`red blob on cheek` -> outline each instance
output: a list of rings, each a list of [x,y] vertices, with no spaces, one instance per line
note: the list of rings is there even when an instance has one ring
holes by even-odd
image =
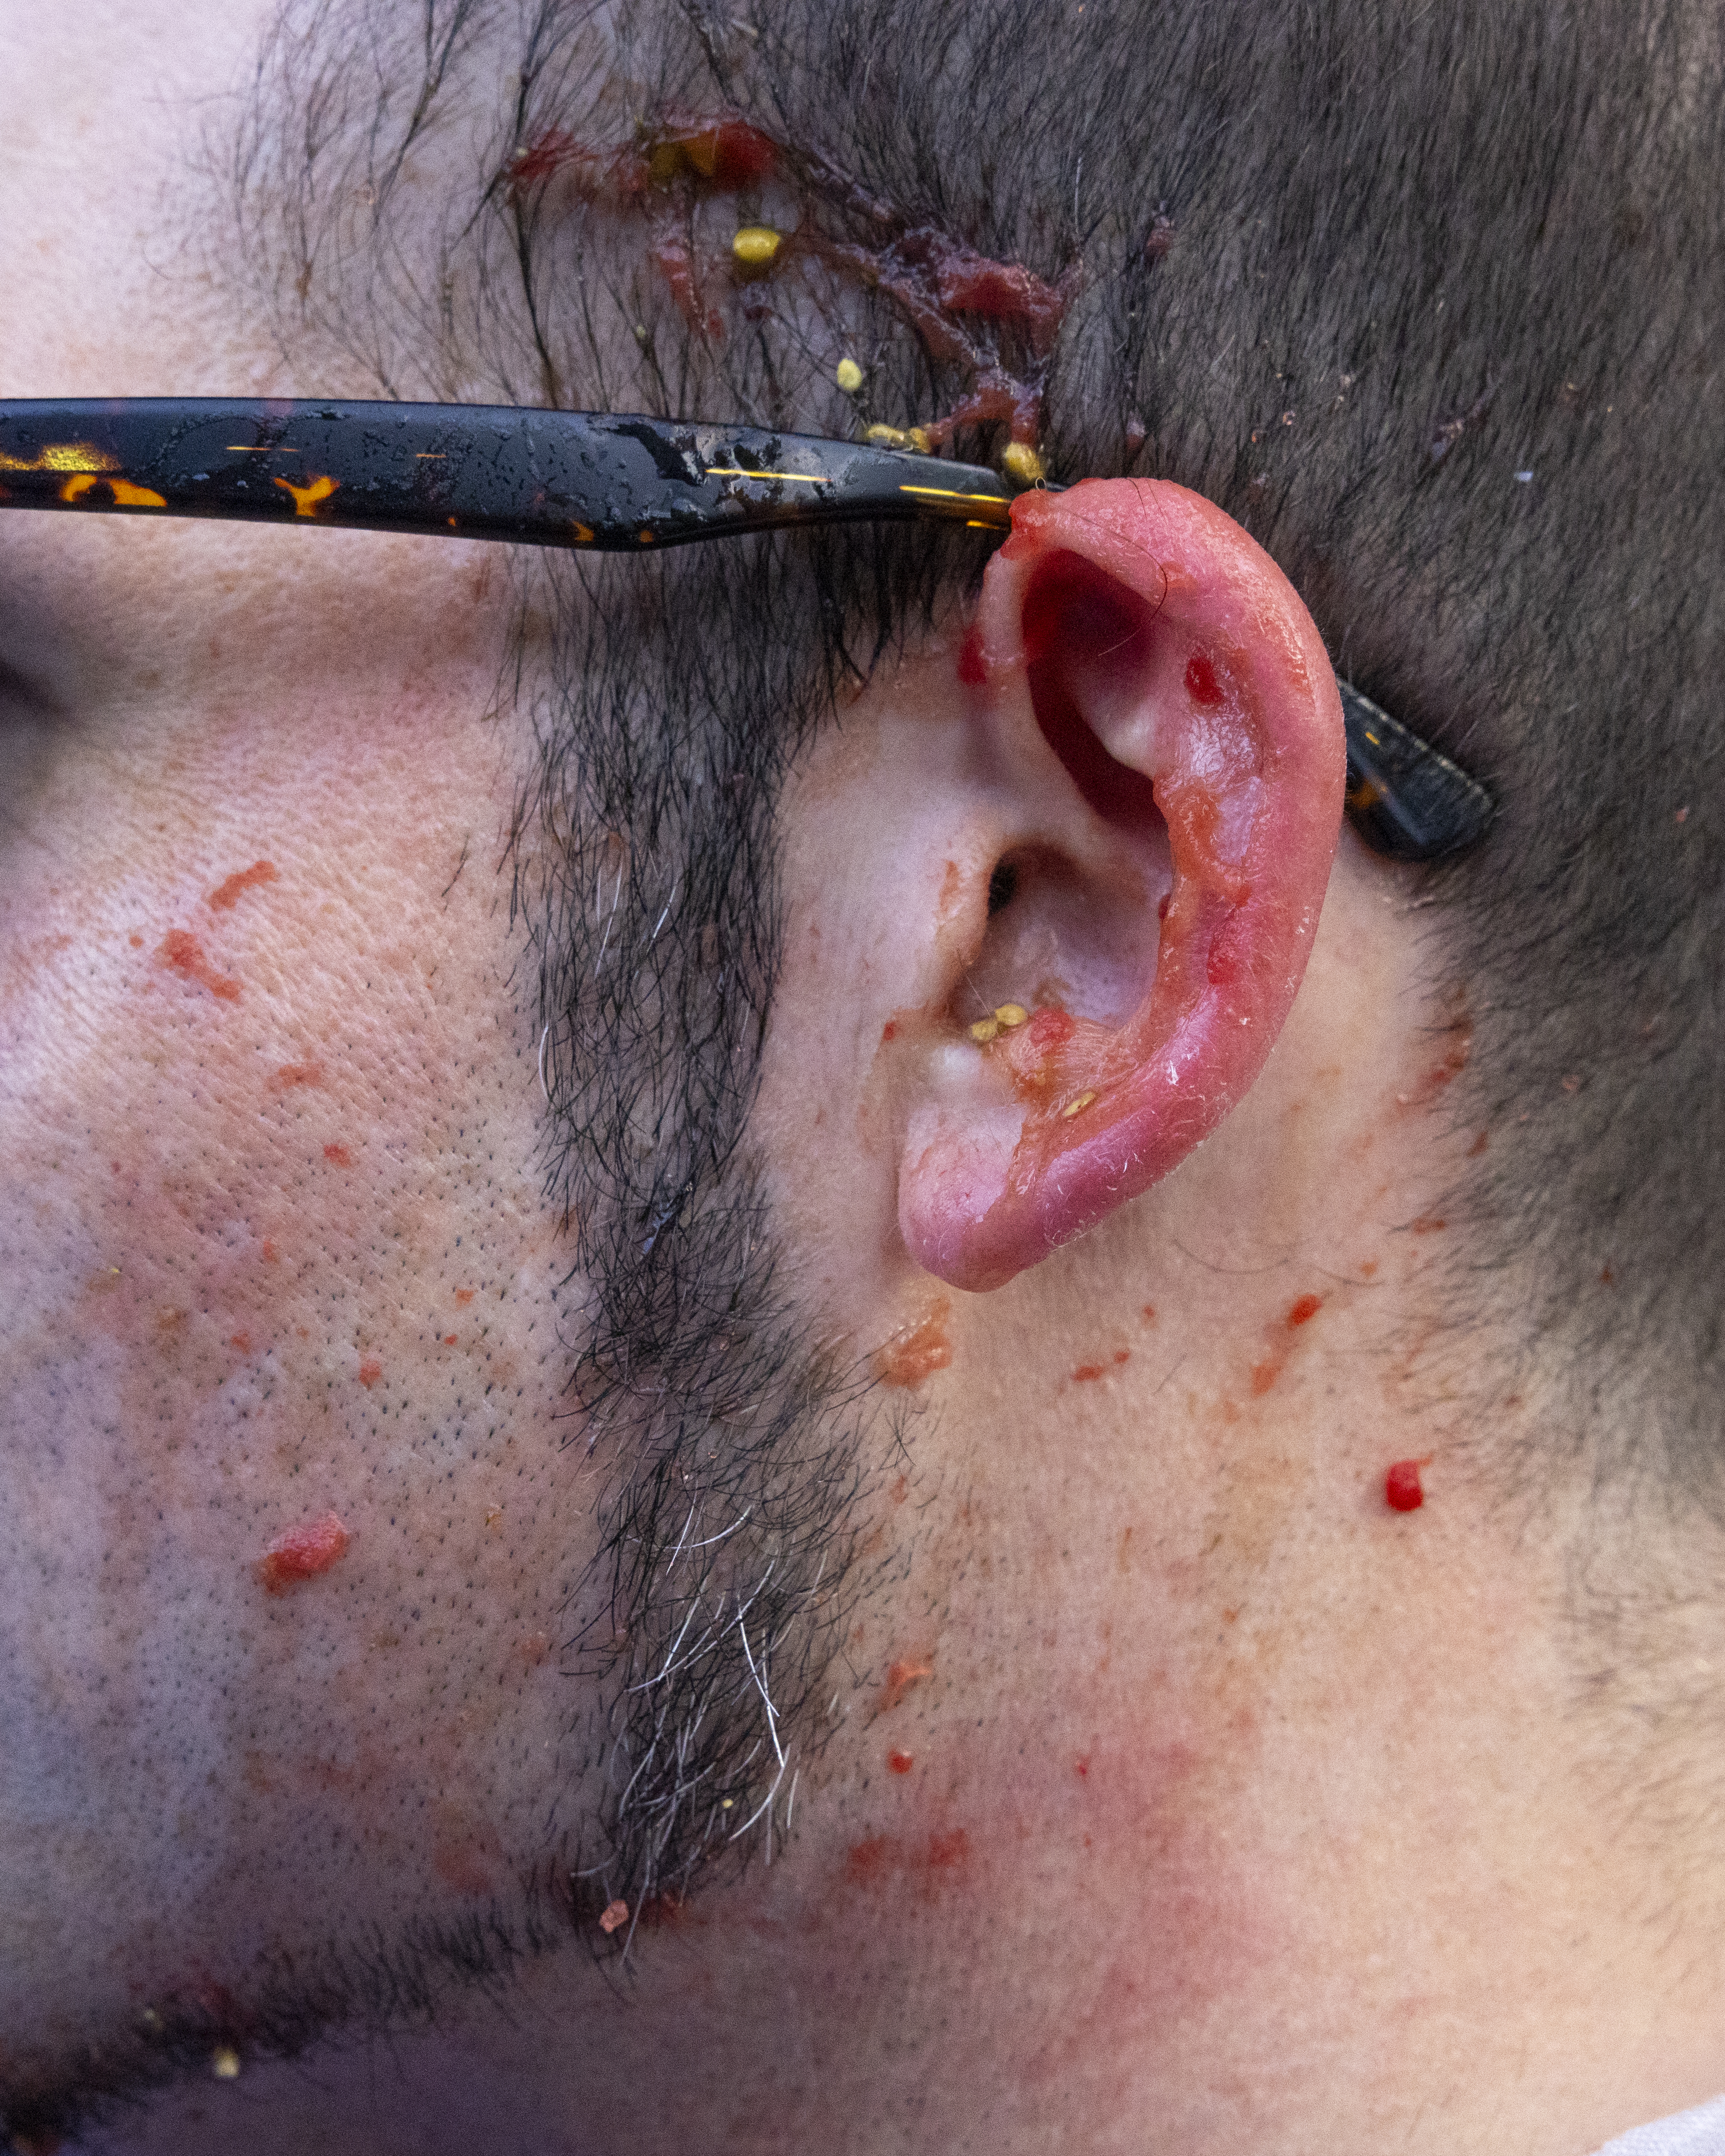
[[[1316,1317],[1322,1306],[1322,1297],[1315,1294],[1309,1293],[1301,1296],[1291,1306],[1284,1321],[1290,1330],[1302,1327]]]
[[[238,1001],[242,990],[238,980],[218,973],[208,960],[197,938],[186,931],[174,930],[165,937],[157,951],[158,961],[185,979],[198,983],[220,1000]]]
[[[288,1531],[268,1547],[256,1569],[259,1582],[271,1594],[281,1594],[295,1584],[328,1572],[344,1554],[351,1541],[350,1532],[333,1510],[302,1526]]]
[[[346,1147],[339,1143],[328,1143],[323,1148],[324,1158],[332,1164],[345,1168],[352,1165],[351,1152]]]
[[[888,1766],[894,1774],[901,1775],[909,1774],[914,1767],[914,1756],[896,1748],[888,1753]]]
[[[207,902],[213,910],[232,910],[245,890],[277,880],[277,871],[270,860],[260,860],[248,869],[233,875],[208,896]]]
[[[1420,1476],[1421,1460],[1407,1459],[1393,1464],[1388,1471],[1385,1479],[1385,1496],[1388,1506],[1394,1511],[1405,1513],[1423,1506],[1424,1496]]]
[[[382,1373],[382,1367],[380,1362],[374,1359],[368,1359],[362,1362],[357,1373],[359,1382],[368,1390],[378,1382]]]

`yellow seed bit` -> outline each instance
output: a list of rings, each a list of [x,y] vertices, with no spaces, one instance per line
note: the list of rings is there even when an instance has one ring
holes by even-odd
[[[879,422],[866,429],[865,440],[872,446],[899,449],[910,446],[911,438],[904,430]]]
[[[1015,1029],[1027,1022],[1029,1013],[1025,1008],[1014,1003],[1006,1003],[996,1008],[993,1014],[1002,1028],[1007,1029]]]
[[[765,267],[774,259],[782,244],[782,236],[777,230],[762,226],[741,228],[735,234],[732,244],[733,254],[740,262],[749,267]]]
[[[215,2049],[211,2056],[210,2066],[213,2075],[218,2079],[231,2080],[238,2077],[241,2070],[241,2062],[238,2052],[231,2047],[223,2046]]]
[[[1093,1090],[1081,1094],[1068,1103],[1061,1111],[1063,1118],[1069,1119],[1075,1116],[1094,1102],[1098,1096]]]
[[[997,1018],[990,1016],[973,1023],[968,1029],[969,1038],[980,1045],[984,1045],[996,1038],[1002,1028]]]
[[[1001,461],[1003,470],[1009,479],[1022,485],[1028,486],[1038,484],[1045,478],[1045,465],[1035,449],[1026,444],[1011,441],[1002,454]]]
[[[847,395],[854,395],[863,387],[864,372],[853,357],[846,357],[839,362],[835,372],[835,377],[838,388]]]

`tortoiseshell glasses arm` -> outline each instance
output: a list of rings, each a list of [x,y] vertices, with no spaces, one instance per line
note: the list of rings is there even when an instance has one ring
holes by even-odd
[[[992,470],[873,446],[750,428],[535,408],[303,400],[118,399],[0,402],[0,506],[286,522],[632,552],[753,531],[838,522],[940,519],[996,532],[1009,528],[1012,490]],[[1483,787],[1343,682],[1350,821],[1373,850],[1403,860],[1432,860],[1476,844],[1490,824],[1495,807]]]

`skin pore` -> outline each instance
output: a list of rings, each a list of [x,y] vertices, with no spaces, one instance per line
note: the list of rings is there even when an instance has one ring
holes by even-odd
[[[506,557],[444,542],[18,516],[0,521],[9,778],[1,839],[0,1471],[13,1555],[0,1579],[8,1753],[0,1807],[0,2090],[146,2026],[158,1999],[201,2004],[239,2078],[197,2071],[91,2145],[196,2153],[258,2133],[282,2150],[643,2149],[1486,2151],[1575,2156],[1624,2127],[1716,2092],[1718,1881],[1703,1840],[1627,1834],[1562,1620],[1565,1526],[1504,1506],[1480,1462],[1521,1434],[1513,1412],[1482,1430],[1447,1294],[1467,1230],[1445,1209],[1478,1131],[1458,1109],[1471,1028],[1414,881],[1342,837],[1304,983],[1260,1078],[1211,1139],[1146,1195],[990,1294],[965,1294],[912,1264],[897,1229],[909,1081],[899,1045],[1078,978],[1142,988],[1165,841],[1096,834],[1047,761],[1006,767],[978,732],[962,607],[885,659],[798,757],[778,810],[783,952],[751,1135],[799,1322],[878,1387],[863,1429],[855,1594],[771,1851],[656,1908],[596,1968],[597,1907],[540,1887],[593,1831],[595,1682],[562,1652],[601,1605],[588,1583],[606,1472],[567,1386],[592,1306],[546,1174],[531,949],[500,868],[533,742],[497,686],[512,616]],[[311,382],[154,238],[185,178],[189,100],[218,97],[249,61],[263,10],[45,10],[11,27],[0,169],[15,264],[0,386],[20,394],[367,393],[326,360]],[[311,1989],[361,1941],[399,1974],[387,2046],[334,2043],[286,2064],[246,2047],[256,1985],[289,1960]],[[424,1938],[481,1941],[491,1926],[550,1950],[473,1992]],[[1420,1509],[1386,1504],[1386,1471],[1421,1460]],[[1011,896],[988,897],[1009,839]]]

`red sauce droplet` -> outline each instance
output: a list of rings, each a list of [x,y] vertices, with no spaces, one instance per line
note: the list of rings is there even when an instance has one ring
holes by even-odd
[[[875,1374],[886,1385],[908,1389],[919,1385],[936,1371],[950,1367],[953,1353],[946,1328],[950,1312],[950,1298],[940,1297],[916,1326],[880,1348],[875,1358]]]
[[[1076,1367],[1071,1374],[1073,1383],[1088,1383],[1098,1380],[1106,1374],[1106,1365],[1088,1363]]]
[[[914,1756],[896,1748],[889,1752],[887,1764],[894,1774],[901,1775],[910,1774],[914,1765]]]
[[[230,1345],[244,1354],[249,1354],[251,1351],[251,1345],[249,1334],[243,1331],[230,1337]]]
[[[1285,1321],[1287,1329],[1293,1330],[1304,1326],[1315,1317],[1322,1306],[1323,1297],[1316,1294],[1307,1293],[1298,1298],[1289,1308]]]
[[[1423,1505],[1424,1496],[1420,1476],[1421,1462],[1416,1460],[1405,1460],[1395,1463],[1388,1470],[1385,1479],[1385,1497],[1389,1508],[1399,1512],[1408,1512]]]
[[[867,1836],[852,1846],[847,1853],[846,1875],[852,1882],[860,1884],[870,1882],[879,1878],[886,1869],[889,1854],[889,1842],[885,1834]]]
[[[881,1040],[883,1044],[892,1041],[897,1037],[898,1027],[895,1021],[888,1020],[882,1028]]]
[[[465,1306],[471,1303],[477,1291],[469,1288],[454,1290],[454,1299],[459,1306]]]
[[[1080,1755],[1076,1763],[1076,1772],[1079,1777],[1087,1779],[1091,1763],[1089,1755]]]
[[[279,1067],[272,1075],[268,1082],[270,1091],[285,1091],[300,1086],[314,1086],[321,1084],[323,1071],[321,1063],[313,1060],[300,1064],[291,1064]]]
[[[367,1358],[361,1363],[357,1373],[359,1382],[368,1389],[374,1386],[382,1376],[382,1367],[380,1361]]]
[[[1261,1397],[1272,1389],[1281,1373],[1281,1365],[1273,1360],[1266,1359],[1253,1367],[1250,1378],[1250,1389],[1254,1397]]]
[[[452,1333],[443,1337],[443,1344],[454,1346],[457,1342],[458,1335]]]
[[[326,1573],[344,1555],[351,1540],[350,1532],[332,1510],[305,1524],[290,1530],[269,1545],[256,1570],[260,1582],[270,1594],[281,1594],[296,1584]]]
[[[262,1242],[261,1253],[263,1261],[270,1264],[280,1263],[279,1254],[276,1246],[272,1240],[266,1239]]]
[[[140,935],[135,932],[130,935],[128,940],[130,947],[136,949],[142,947],[144,938]]]
[[[1185,671],[1185,687],[1193,701],[1202,707],[1213,708],[1223,701],[1223,691],[1210,660],[1201,652],[1194,652],[1189,660]]]
[[[881,1712],[897,1707],[909,1687],[933,1674],[932,1661],[927,1656],[893,1662],[890,1666],[880,1702]]]
[[[973,623],[968,630],[961,647],[957,666],[957,678],[962,684],[969,686],[980,686],[987,680],[988,670],[983,650],[978,627]]]
[[[277,880],[277,872],[273,863],[261,859],[247,870],[234,873],[208,896],[207,902],[213,910],[232,910],[246,890]]]
[[[172,930],[157,948],[158,961],[183,978],[201,984],[220,1000],[239,1001],[242,989],[238,980],[218,973],[208,962],[198,939],[187,931]]]
[[[334,1165],[343,1168],[349,1168],[352,1164],[351,1153],[344,1145],[332,1142],[324,1146],[323,1154],[326,1160]]]
[[[1446,1227],[1446,1220],[1441,1216],[1420,1216],[1411,1224],[1411,1232],[1416,1235],[1425,1235],[1444,1231]]]
[[[1601,1285],[1609,1286],[1615,1285],[1615,1275],[1613,1270],[1609,1265],[1602,1268],[1599,1277]]]

